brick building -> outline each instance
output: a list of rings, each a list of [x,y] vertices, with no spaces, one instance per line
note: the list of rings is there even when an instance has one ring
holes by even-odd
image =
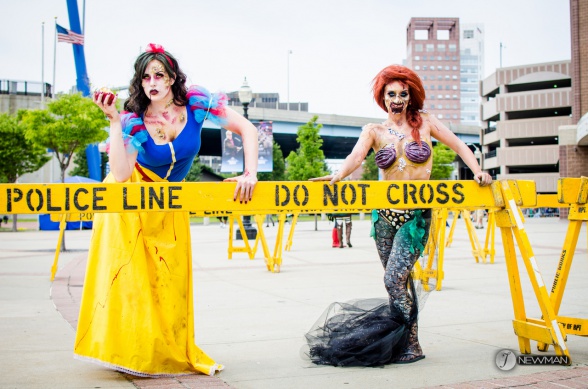
[[[570,0],[571,51],[572,91],[572,125],[560,128],[559,156],[560,162],[560,177],[573,177],[588,176],[588,0]]]
[[[423,107],[436,115],[441,120],[460,124],[460,35],[459,18],[424,18],[412,17],[407,27],[407,56],[406,65],[420,75],[426,94],[426,100]]]

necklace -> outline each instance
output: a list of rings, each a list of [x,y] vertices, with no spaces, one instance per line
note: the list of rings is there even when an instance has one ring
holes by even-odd
[[[158,138],[163,140],[165,138],[166,134],[164,128],[157,128],[156,127],[155,132]],[[165,108],[167,108],[171,106],[173,104],[174,100],[173,98],[166,103]]]
[[[397,131],[391,128],[389,128],[388,131],[391,135],[394,135],[400,140],[404,139],[405,135],[404,134]]]

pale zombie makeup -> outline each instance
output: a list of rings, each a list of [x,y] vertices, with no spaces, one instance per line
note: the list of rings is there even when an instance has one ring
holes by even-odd
[[[169,92],[174,80],[169,76],[161,62],[157,60],[152,60],[147,66],[144,74],[142,78],[142,86],[146,95],[152,100],[158,96],[165,97]]]
[[[406,110],[410,99],[410,95],[407,86],[399,82],[395,81],[395,82],[388,84],[385,89],[384,100],[385,105],[388,111],[394,114],[399,114]]]

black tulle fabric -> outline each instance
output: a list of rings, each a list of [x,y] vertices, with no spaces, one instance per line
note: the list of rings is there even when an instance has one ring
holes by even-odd
[[[368,299],[356,300],[344,303],[338,302],[331,304],[311,329],[305,336],[307,343],[303,348],[303,357],[318,365],[375,367],[393,363],[397,357],[406,346],[411,323],[404,323],[403,315],[399,310],[391,309],[388,298],[374,298]],[[411,322],[415,320],[417,313],[415,309]]]

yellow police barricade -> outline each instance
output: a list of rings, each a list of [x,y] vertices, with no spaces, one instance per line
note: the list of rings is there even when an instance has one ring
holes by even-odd
[[[496,227],[495,210],[489,209],[488,215],[487,225],[484,248],[480,250],[484,258],[490,255],[490,263],[494,263],[495,253],[496,253],[495,246],[495,231]],[[569,208],[569,204],[563,204],[559,203],[556,194],[537,194],[537,202],[535,206],[531,207],[522,207],[523,209],[550,208]]]
[[[483,263],[486,263],[486,255],[484,254],[484,250],[481,246],[478,236],[474,230],[474,226],[471,220],[471,210],[464,209],[462,210],[451,210],[453,214],[453,219],[448,236],[446,244],[446,247],[450,247],[453,240],[453,236],[457,223],[460,218],[464,220],[468,234],[469,239],[472,249],[472,253],[476,262],[479,263],[481,258]]]
[[[93,213],[67,213],[65,214],[51,214],[50,217],[51,221],[59,222],[59,233],[56,250],[54,257],[54,261],[51,268],[51,273],[50,280],[53,281],[54,280],[57,269],[59,254],[61,250],[61,245],[63,240],[64,232],[66,228],[66,222],[74,221],[80,221],[80,222],[93,220]]]
[[[495,259],[495,231],[496,227],[495,210],[489,208],[484,247],[482,247],[474,230],[468,210],[453,210],[454,217],[447,242],[447,248],[452,242],[453,234],[457,219],[460,214],[465,221],[472,248],[472,252],[477,263],[481,257],[483,263],[486,263],[486,258],[490,256],[489,264],[493,264]],[[537,203],[531,207],[521,207],[530,209],[545,208],[564,208],[569,207],[569,204],[559,204],[556,194],[537,194]]]
[[[457,222],[460,216],[466,221],[466,227],[472,247],[472,252],[477,263],[480,257],[484,263],[486,256],[481,246],[477,235],[473,229],[473,225],[470,219],[470,214],[468,210],[452,209],[453,219],[448,236],[446,238],[446,226],[450,209],[446,208],[439,208],[433,210],[431,227],[427,244],[424,252],[428,257],[425,269],[421,269],[419,264],[417,264],[413,278],[422,277],[425,290],[429,290],[428,279],[432,278],[436,280],[436,285],[435,290],[439,291],[442,287],[442,281],[444,277],[443,267],[446,247],[450,247]],[[436,270],[433,265],[435,259],[437,267]]]
[[[520,351],[524,354],[530,354],[530,339],[553,346],[557,355],[565,355],[570,364],[569,351],[565,343],[565,333],[558,323],[551,300],[535,260],[532,248],[525,230],[520,207],[535,206],[537,199],[534,181],[501,180],[488,187],[480,187],[473,181],[383,181],[341,182],[332,186],[325,182],[261,182],[257,184],[254,198],[246,204],[233,200],[234,183],[194,183],[86,184],[0,184],[0,213],[13,214],[97,212],[190,211],[215,211],[224,210],[252,214],[272,213],[281,215],[296,212],[306,213],[325,212],[354,213],[386,208],[411,209],[437,208],[464,209],[484,208],[496,210],[496,224],[501,230],[515,319],[513,325],[519,344]],[[537,301],[542,313],[542,319],[526,318],[515,248],[515,241],[518,246]]]
[[[234,252],[243,252],[247,253],[250,259],[254,259],[260,243],[262,248],[267,269],[272,272],[279,272],[281,267],[282,258],[283,238],[283,234],[287,215],[284,212],[278,215],[278,230],[273,255],[270,252],[268,243],[265,235],[263,223],[267,214],[259,214],[253,215],[258,228],[255,241],[253,246],[251,246],[242,221],[240,215],[232,214],[229,218],[229,235],[228,258],[231,259]],[[293,216],[287,243],[285,248],[288,252],[292,245],[293,235],[299,212],[295,212]],[[233,240],[234,222],[237,221],[241,234],[245,246],[235,246]]]
[[[443,268],[445,241],[445,229],[448,212],[447,208],[442,208],[438,209],[433,209],[428,241],[425,247],[423,255],[427,256],[427,261],[423,270],[417,260],[413,269],[413,279],[421,280],[425,291],[430,291],[430,279],[435,279],[435,290],[441,290],[442,281],[444,277]]]
[[[274,254],[271,256],[265,235],[263,231],[263,219],[262,215],[254,215],[257,225],[259,233],[253,246],[250,245],[242,222],[240,216],[231,212],[219,211],[212,212],[208,211],[202,212],[191,212],[192,216],[209,217],[225,216],[229,218],[229,223],[228,258],[231,259],[234,252],[242,252],[246,253],[250,259],[254,259],[260,242],[262,246],[268,271],[279,272],[281,265],[282,246],[281,242],[285,225],[286,214],[285,213],[282,221],[281,217],[278,224],[278,239],[275,245]],[[61,244],[66,226],[65,222],[76,221],[89,221],[93,220],[93,213],[69,213],[67,214],[51,214],[51,220],[55,222],[60,222],[58,242],[52,267],[50,280],[53,281],[56,273],[59,254],[61,250]],[[244,242],[244,246],[235,246],[233,240],[234,224],[234,220],[237,220]],[[285,250],[289,251],[292,245],[294,229],[298,218],[298,213],[294,213],[292,219],[291,226]]]
[[[257,232],[255,241],[252,245],[247,236],[245,228],[242,221],[242,216],[248,215],[249,213],[226,211],[215,211],[191,212],[191,215],[205,217],[228,217],[228,223],[229,227],[228,234],[228,259],[233,259],[233,253],[246,253],[250,260],[254,259],[260,244],[261,244],[267,268],[272,272],[279,272],[281,267],[283,234],[285,227],[286,215],[285,213],[278,215],[278,232],[273,253],[271,255],[264,229],[263,222],[268,214],[258,214],[252,215],[257,226]],[[292,217],[291,226],[285,251],[289,251],[292,245],[293,235],[299,212],[295,212]],[[234,241],[235,221],[241,233],[244,246],[237,246]]]
[[[281,213],[278,217],[278,231],[274,248],[273,255],[270,253],[263,230],[263,222],[266,215],[256,215],[255,217],[258,228],[258,235],[256,239],[256,247],[258,241],[261,241],[264,253],[264,256],[267,269],[272,272],[280,272],[282,262],[283,240],[283,234],[287,217],[287,213]],[[286,248],[288,252],[292,244],[292,239],[299,212],[294,212],[292,220]]]
[[[493,264],[495,259],[496,250],[495,249],[495,231],[496,225],[495,210],[491,209],[487,209],[488,216],[486,233],[484,247],[482,251],[485,259],[489,254],[490,258],[490,263]]]
[[[550,299],[559,324],[563,327],[568,334],[580,336],[588,336],[588,319],[575,318],[562,316],[558,315],[570,271],[580,231],[583,223],[588,220],[587,204],[588,200],[588,177],[582,177],[580,178],[563,178],[558,181],[558,186],[557,203],[553,203],[553,198],[549,198],[550,202],[545,201],[542,206],[556,208],[569,207],[568,221],[569,220],[568,228],[558,264],[552,285]],[[545,351],[549,348],[549,343],[538,343],[538,350]]]

